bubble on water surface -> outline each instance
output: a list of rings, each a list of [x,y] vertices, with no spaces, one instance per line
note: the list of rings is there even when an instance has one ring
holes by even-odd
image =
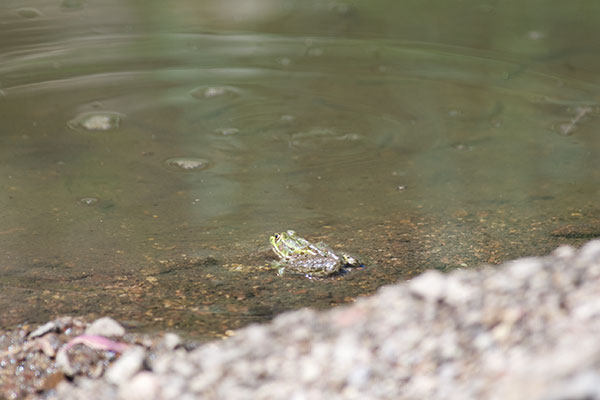
[[[215,130],[215,132],[224,136],[228,136],[235,135],[239,133],[239,129],[231,127],[229,128],[220,128]]]
[[[334,129],[318,127],[314,127],[308,130],[291,134],[291,144],[296,145],[324,143],[334,141],[350,141],[348,142],[358,141],[362,138],[360,134],[351,132],[343,133],[344,132],[339,132]]]
[[[191,96],[198,99],[224,98],[232,98],[239,97],[240,93],[239,89],[229,86],[203,86],[192,90],[190,93]]]
[[[471,151],[473,150],[473,146],[462,143],[457,143],[452,145],[452,146],[455,150],[464,151]]]
[[[23,8],[18,8],[16,11],[17,15],[21,17],[30,19],[35,18],[42,16],[41,12],[35,8],[31,7],[21,7]]]
[[[98,202],[98,199],[96,198],[90,197],[86,197],[81,199],[80,198],[80,202],[87,205],[92,205]]]
[[[166,165],[170,167],[175,169],[188,171],[197,170],[202,170],[207,168],[210,166],[210,162],[206,159],[191,157],[177,157],[165,160]]]
[[[82,128],[86,130],[95,131],[106,131],[119,128],[122,115],[116,112],[106,111],[101,112],[87,112],[80,114],[66,124],[71,128],[77,130]]]

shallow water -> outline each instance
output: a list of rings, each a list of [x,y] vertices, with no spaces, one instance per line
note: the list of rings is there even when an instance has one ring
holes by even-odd
[[[577,245],[600,234],[599,199],[600,169],[599,102],[598,5],[592,1],[549,7],[542,0],[526,3],[465,1],[458,3],[359,2],[232,0],[217,2],[103,1],[67,0],[50,2],[5,0],[0,6],[0,164],[1,168],[0,261],[0,327],[25,321],[41,322],[57,314],[111,315],[141,329],[176,329],[198,337],[218,335],[251,322],[265,320],[282,311],[307,306],[326,308],[372,293],[378,287],[432,268],[446,270],[544,253],[561,243]],[[287,229],[364,257],[367,267],[336,278],[315,280],[277,274],[259,267],[269,261],[268,235]]]

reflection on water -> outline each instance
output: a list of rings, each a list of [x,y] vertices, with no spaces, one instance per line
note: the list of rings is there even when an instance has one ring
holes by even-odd
[[[463,2],[459,7],[440,4],[434,13],[431,6],[381,0],[363,5],[353,2],[248,1],[180,2],[172,7],[158,1],[50,2],[7,0],[0,5],[0,86],[2,215],[0,233],[0,305],[7,310],[0,325],[6,327],[24,320],[41,321],[56,313],[109,314],[147,328],[175,327],[199,336],[212,335],[301,306],[329,307],[372,292],[378,287],[429,268],[450,269],[545,252],[561,243],[577,244],[598,232],[599,138],[596,127],[600,112],[596,72],[600,59],[595,49],[597,6],[548,8]],[[281,277],[263,267],[272,257],[266,240],[272,232],[289,229],[367,258],[371,266],[328,281]]]

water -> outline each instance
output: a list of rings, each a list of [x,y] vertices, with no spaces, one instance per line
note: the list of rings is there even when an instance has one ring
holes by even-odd
[[[380,1],[370,2],[284,1],[160,2],[63,0],[50,2],[5,0],[0,7],[0,185],[0,284],[1,328],[26,321],[41,322],[57,314],[110,315],[140,329],[174,329],[198,337],[211,337],[252,322],[264,321],[282,311],[307,306],[327,308],[374,292],[377,288],[431,268],[450,270],[547,252],[559,244],[577,245],[600,234],[599,199],[600,167],[599,104],[598,5],[591,1],[548,7],[546,2],[441,2],[433,4]],[[363,257],[369,266],[337,278],[322,280],[277,275],[263,267],[271,258],[268,235],[288,229]]]

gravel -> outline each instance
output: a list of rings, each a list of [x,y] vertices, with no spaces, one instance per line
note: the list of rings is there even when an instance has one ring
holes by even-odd
[[[560,247],[547,257],[520,259],[500,266],[458,271],[445,275],[435,271],[429,271],[410,281],[382,288],[372,297],[359,299],[356,303],[322,313],[308,309],[282,314],[266,325],[253,325],[240,330],[232,337],[187,350],[173,333],[152,347],[131,346],[97,380],[85,375],[62,381],[44,396],[56,399],[349,399],[500,399],[588,400],[600,399],[600,241],[592,241],[580,249]]]

